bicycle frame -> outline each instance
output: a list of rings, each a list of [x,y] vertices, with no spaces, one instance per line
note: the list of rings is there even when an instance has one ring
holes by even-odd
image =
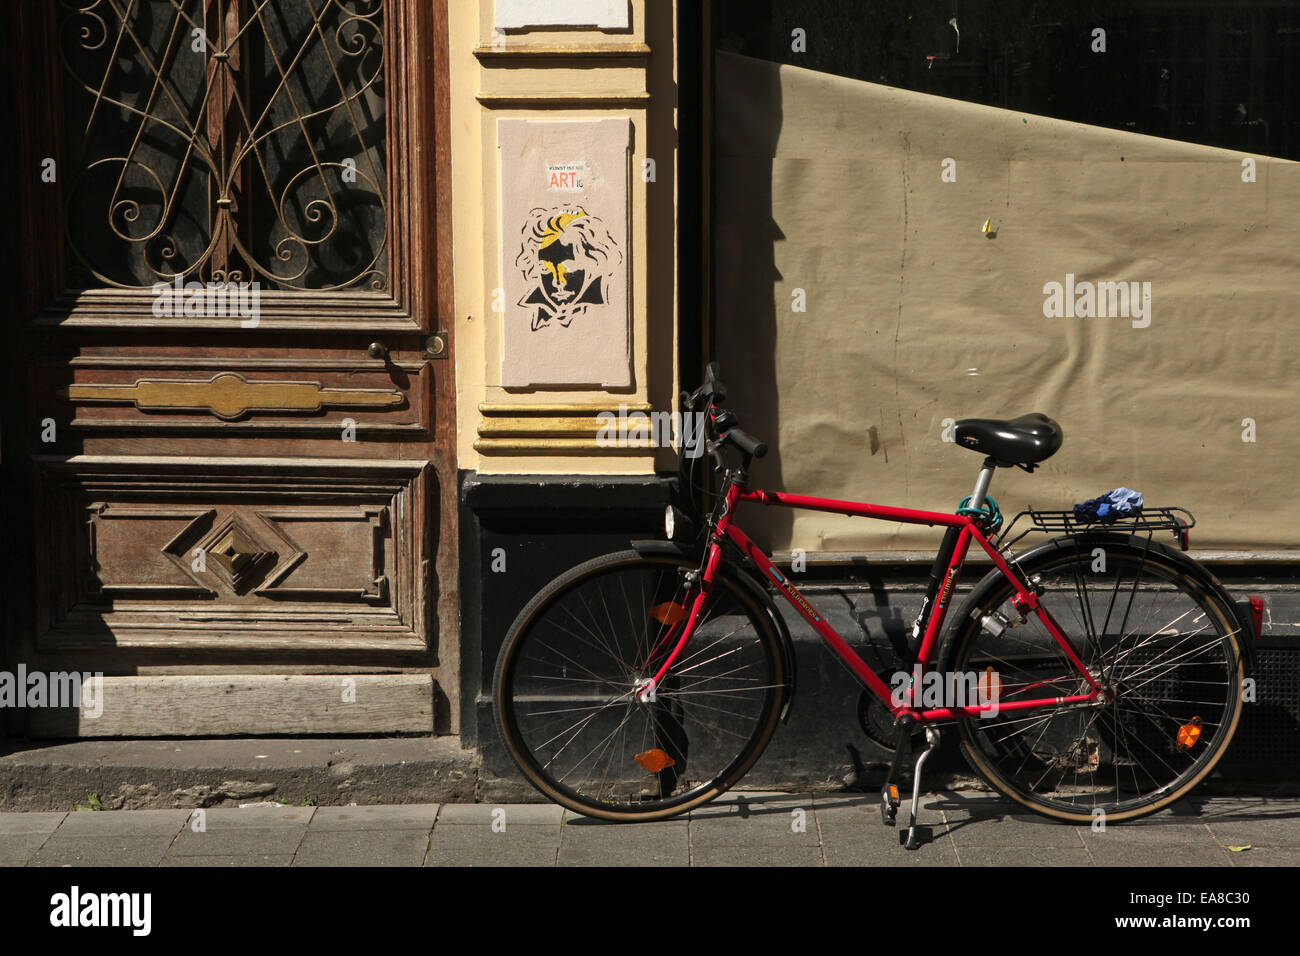
[[[711,532],[698,590],[688,614],[681,623],[683,630],[672,650],[653,676],[650,687],[658,686],[688,643],[720,572],[722,542],[729,540],[751,559],[788,603],[805,619],[866,687],[896,716],[909,715],[921,724],[933,724],[993,712],[1027,710],[1072,704],[1085,705],[1095,702],[1104,690],[1088,672],[1067,636],[1038,601],[1037,595],[989,541],[974,518],[964,515],[925,511],[751,489],[728,480],[722,512]],[[960,529],[935,602],[925,610],[924,634],[915,665],[917,678],[905,692],[903,705],[895,704],[893,692],[864,662],[759,548],[732,520],[738,502],[755,502],[771,506],[837,513],[851,516]],[[1088,694],[1039,698],[1009,702],[993,702],[963,707],[923,709],[911,705],[938,642],[958,578],[972,540],[978,544],[1016,589],[1011,603],[1021,615],[1035,614],[1092,690]],[[664,640],[671,640],[673,627]]]

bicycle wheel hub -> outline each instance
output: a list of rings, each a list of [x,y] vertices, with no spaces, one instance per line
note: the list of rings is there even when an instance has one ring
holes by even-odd
[[[653,678],[637,679],[634,685],[634,696],[637,701],[644,704],[654,703],[656,699],[656,685]]]

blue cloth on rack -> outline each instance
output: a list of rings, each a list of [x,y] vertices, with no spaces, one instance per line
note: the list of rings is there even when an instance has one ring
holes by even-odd
[[[1078,520],[1090,523],[1112,524],[1122,517],[1130,517],[1140,513],[1144,500],[1141,493],[1121,487],[1079,504],[1073,505],[1074,517]]]
[[[1107,496],[1115,510],[1124,515],[1135,514],[1141,511],[1144,501],[1143,495],[1139,492],[1124,488],[1118,488],[1108,493]]]

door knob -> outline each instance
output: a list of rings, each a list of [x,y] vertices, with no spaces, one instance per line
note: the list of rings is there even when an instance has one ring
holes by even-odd
[[[373,341],[368,347],[367,351],[370,356],[377,359],[382,359],[387,357],[389,351],[387,345],[381,341]]]

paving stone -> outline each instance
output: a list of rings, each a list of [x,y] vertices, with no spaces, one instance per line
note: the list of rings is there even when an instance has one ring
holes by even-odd
[[[823,822],[821,829],[826,863],[830,866],[906,866],[915,867],[956,866],[958,861],[952,841],[948,839],[941,824],[936,829],[933,841],[925,844],[916,851],[909,851],[899,844],[899,828],[881,826],[877,815],[875,826],[867,827],[837,820]]]
[[[469,847],[432,848],[424,866],[483,867],[551,867],[556,866],[557,848],[515,845],[489,849],[477,849]]]
[[[713,845],[709,846],[692,846],[692,865],[705,867],[722,866],[761,867],[783,867],[792,866],[813,867],[825,865],[820,846]]]
[[[387,831],[318,831],[310,830],[298,849],[293,866],[422,866],[429,845],[428,832],[424,830],[402,829]]]
[[[834,820],[839,821],[866,820],[872,817],[879,819],[879,796],[856,794],[815,794],[813,808],[818,820]]]
[[[1074,848],[1031,846],[959,846],[957,852],[960,866],[989,866],[1052,867],[1087,867],[1093,865],[1093,860],[1088,851],[1081,846]]]
[[[976,790],[923,795],[920,822],[933,828],[934,839],[915,852],[898,845],[900,828],[881,825],[876,794],[850,793],[790,794],[739,790],[679,818],[642,824],[615,824],[566,812],[552,804],[415,805],[313,808],[216,808],[205,811],[205,833],[192,830],[190,810],[23,813],[0,813],[0,866],[315,866],[384,865],[485,866],[797,866],[809,865],[923,867],[940,865],[1001,866],[1300,866],[1300,799],[1213,797],[1181,801],[1175,808],[1139,821],[1112,824],[1104,832],[1039,818],[1013,802]],[[794,809],[806,810],[804,833],[791,830]],[[492,829],[493,809],[505,810],[505,830]],[[1228,853],[1228,845],[1252,845],[1250,851]]]
[[[987,846],[1048,847],[1081,851],[1084,846],[1077,827],[1027,815],[1003,816],[973,816],[948,810],[945,814],[947,832],[957,846]]]
[[[133,836],[125,835],[103,836],[63,836],[57,833],[48,839],[28,865],[37,866],[117,867],[158,866],[172,841],[172,836]]]
[[[633,824],[617,824],[586,819],[567,821],[561,830],[564,843],[581,843],[585,845],[616,843],[625,843],[629,845],[646,845],[658,842],[680,842],[687,845],[689,826],[686,819]]]
[[[92,835],[98,837],[119,836],[164,836],[173,837],[180,831],[192,811],[182,809],[178,810],[107,811],[84,811],[67,813],[57,831],[60,836]]]
[[[1184,844],[1166,841],[1156,843],[1133,841],[1125,839],[1092,839],[1091,834],[1085,837],[1086,846],[1096,865],[1103,866],[1172,866],[1183,867],[1198,866],[1213,867],[1233,865],[1228,852],[1217,845]]]
[[[68,814],[62,811],[53,812],[14,812],[0,813],[0,836],[30,834],[51,834]]]
[[[1088,847],[1102,846],[1121,841],[1128,845],[1151,847],[1165,845],[1180,845],[1210,847],[1218,847],[1219,843],[1208,827],[1198,819],[1163,823],[1145,823],[1138,821],[1108,825],[1105,830],[1095,830],[1090,827],[1078,827],[1077,831]]]
[[[816,805],[814,813],[821,826],[831,823],[883,831],[895,829],[886,826],[881,819],[879,797],[867,799],[859,805],[846,804]],[[937,801],[923,795],[918,810],[918,824],[930,826],[946,833],[947,826],[942,813],[937,808]],[[900,825],[905,826],[910,814],[910,799],[899,806],[897,819]]]
[[[443,805],[437,817],[437,825],[477,825],[490,824],[501,817],[494,817],[494,811],[500,809],[505,811],[504,818],[507,828],[511,825],[536,825],[559,824],[564,816],[564,808],[554,804],[486,804],[465,804]]]
[[[558,855],[558,863],[562,866],[638,867],[643,866],[670,867],[687,867],[690,862],[690,849],[684,844],[679,847],[657,846],[635,848],[623,845],[614,844],[607,847],[596,846],[586,847],[562,845]]]
[[[690,812],[690,835],[692,847],[711,846],[765,846],[778,847],[819,845],[813,796],[809,794],[728,793],[723,798]]]
[[[1300,818],[1266,819],[1256,816],[1248,819],[1219,818],[1207,820],[1206,824],[1217,841],[1223,845],[1243,845],[1293,847],[1300,847]]]
[[[921,802],[947,815],[956,814],[967,816],[1006,816],[1023,814],[1027,811],[1023,806],[1000,795],[984,791],[944,791],[934,794],[922,794]],[[903,795],[910,800],[910,793]]]
[[[207,829],[252,828],[260,829],[287,826],[306,827],[312,820],[317,808],[313,807],[280,807],[212,808],[204,811]],[[188,814],[195,811],[181,811]]]
[[[291,854],[274,855],[262,854],[244,854],[225,856],[169,856],[164,858],[160,866],[169,867],[290,867],[295,857]]]
[[[40,848],[49,838],[49,834],[43,833],[24,833],[0,835],[0,866],[21,866],[33,857]]]
[[[1300,820],[1300,799],[1283,797],[1268,798],[1264,797],[1193,797],[1187,801],[1197,809],[1199,816],[1207,822],[1212,822],[1218,819],[1257,819],[1290,818]]]
[[[327,830],[335,831],[352,830],[385,830],[408,829],[429,831],[433,828],[440,809],[438,804],[420,805],[369,806],[363,807],[319,807],[311,818],[310,827],[312,832]]]
[[[1199,819],[1208,826],[1217,841],[1224,845],[1250,845],[1288,847],[1300,847],[1300,800],[1284,798],[1235,797],[1209,797],[1192,800],[1199,811]]]
[[[688,826],[685,820],[624,825],[612,824],[598,825],[586,820],[567,822],[562,831],[559,859],[560,865],[688,865],[690,857]]]
[[[793,794],[780,792],[732,790],[702,806],[690,811],[690,818],[713,818],[724,815],[750,816],[769,815],[784,813],[788,816],[791,810],[798,808],[810,810],[814,807],[815,799],[812,793]]]
[[[1260,846],[1246,851],[1236,852],[1228,852],[1229,859],[1234,867],[1241,866],[1247,867],[1270,866],[1300,867],[1300,848],[1292,847],[1276,847]]]
[[[168,856],[209,856],[265,853],[273,855],[292,854],[297,850],[307,832],[305,827],[295,826],[280,828],[227,827],[214,829],[210,825],[206,832],[195,832],[188,828],[182,831],[170,848]]]
[[[778,847],[801,846],[819,846],[820,842],[815,818],[810,814],[803,818],[802,830],[792,830],[793,817],[780,815],[773,819],[758,820],[754,818],[742,820],[693,820],[691,824],[691,847],[724,846],[748,847],[759,846]]]
[[[438,823],[432,832],[432,847],[444,849],[467,849],[491,852],[510,847],[543,847],[558,848],[561,841],[560,825],[507,825],[503,831],[495,831],[491,826],[462,824],[446,825]]]

